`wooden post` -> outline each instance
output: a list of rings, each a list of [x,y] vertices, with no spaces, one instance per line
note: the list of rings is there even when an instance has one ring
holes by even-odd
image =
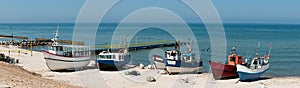
[[[33,56],[32,49],[32,40],[30,40],[30,48],[31,56]]]
[[[20,56],[20,50],[18,50],[18,56]]]

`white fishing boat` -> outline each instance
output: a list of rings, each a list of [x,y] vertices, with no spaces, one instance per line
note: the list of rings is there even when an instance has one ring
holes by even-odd
[[[52,70],[73,70],[80,69],[86,67],[89,63],[91,58],[90,53],[89,47],[85,46],[66,45],[61,45],[55,40],[58,40],[58,27],[57,30],[55,32],[55,37],[52,39],[51,40],[53,41],[51,45],[48,46],[48,50],[42,50],[42,51],[44,54],[44,58],[49,69]]]
[[[237,69],[237,72],[239,76],[240,80],[240,81],[253,80],[259,80],[261,75],[268,70],[270,66],[269,67],[270,52],[272,44],[271,42],[270,46],[269,53],[263,57],[259,57],[257,52],[255,57],[252,59],[251,64],[247,65],[239,65],[241,64],[236,65]],[[259,49],[260,48],[256,49],[259,50]]]
[[[261,57],[257,58],[256,56],[255,60],[254,58],[250,66],[241,65],[239,64],[235,67],[237,67],[237,72],[239,76],[240,80],[241,81],[252,80],[256,80],[260,79],[260,76],[269,69],[269,64],[263,63],[263,59],[265,59]]]

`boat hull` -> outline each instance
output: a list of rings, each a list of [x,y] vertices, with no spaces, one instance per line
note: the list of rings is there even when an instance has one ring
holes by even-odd
[[[197,61],[185,62],[174,60],[165,60],[166,70],[170,73],[168,74],[177,73],[195,73],[200,70],[202,69],[202,61]]]
[[[261,75],[266,71],[269,69],[269,64],[262,66],[262,68],[258,68],[253,70],[246,67],[242,65],[238,65],[236,66],[237,68],[237,72],[240,78],[240,81],[255,80],[259,80]]]
[[[210,64],[214,79],[220,79],[233,78],[237,78],[238,76],[237,70],[236,66],[224,64],[211,61],[210,60]]]
[[[103,68],[117,68],[122,67],[129,63],[130,62],[130,58],[129,55],[125,57],[124,61],[109,60],[105,60],[97,59],[96,61],[98,65],[98,66],[100,69]]]
[[[52,70],[73,70],[80,69],[85,67],[89,64],[90,60],[90,56],[84,57],[70,57],[58,56],[50,54],[46,52],[42,52],[44,53],[44,58],[46,61],[46,63],[49,69]]]
[[[154,56],[153,57],[153,61],[155,65],[156,69],[164,69],[162,70],[166,69],[166,64],[165,66],[164,59],[162,57]]]

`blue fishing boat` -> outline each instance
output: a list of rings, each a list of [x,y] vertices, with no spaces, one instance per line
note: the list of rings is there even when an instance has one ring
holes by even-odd
[[[169,74],[176,73],[187,73],[196,72],[202,69],[202,61],[199,60],[201,59],[196,59],[195,57],[195,53],[192,53],[192,50],[190,44],[192,43],[188,42],[187,45],[188,49],[188,53],[182,53],[178,50],[180,46],[180,40],[176,45],[175,49],[173,50],[167,50],[165,53],[166,59],[164,61],[166,68],[166,69]]]
[[[240,64],[236,65],[237,69],[237,72],[239,76],[240,80],[240,81],[255,80],[259,80],[261,75],[266,72],[269,69],[270,65],[269,67],[270,52],[272,44],[270,44],[270,49],[268,54],[263,57],[259,57],[257,53],[256,56],[252,59],[251,64],[247,65],[242,65]]]
[[[104,51],[100,53],[99,53],[98,57],[96,61],[99,68],[99,69],[106,68],[118,68],[123,66],[130,62],[130,56],[128,52],[126,51],[121,50],[118,52],[114,52],[116,53],[108,51]]]
[[[98,67],[100,70],[105,68],[121,68],[125,65],[129,63],[131,59],[130,60],[130,56],[128,50],[128,46],[127,39],[125,39],[125,48],[119,49],[109,49],[106,51],[102,51],[102,52],[98,54],[96,61],[96,63]]]

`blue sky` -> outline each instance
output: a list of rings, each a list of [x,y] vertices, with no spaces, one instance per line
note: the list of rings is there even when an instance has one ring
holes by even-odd
[[[300,0],[287,0],[289,1],[283,0],[212,0],[215,6],[221,17],[223,22],[228,23],[228,22],[235,23],[240,23],[238,22],[247,23],[300,23]],[[75,22],[76,19],[85,1],[86,0],[0,0],[0,23],[44,23],[55,22],[53,23],[62,22]],[[198,21],[196,15],[195,17],[193,13],[189,13],[188,11],[180,13],[180,11],[184,11],[183,7],[178,7],[178,3],[170,3],[169,4],[167,0],[163,0],[164,2],[157,2],[162,0],[156,0],[158,1],[152,4],[166,4],[165,8],[170,8],[175,13],[188,20],[193,21]],[[139,0],[139,4],[133,2],[133,0],[125,4],[122,10],[115,11],[115,13],[105,20],[110,21],[114,19],[113,17],[120,17],[116,14],[122,14],[122,12],[128,8],[142,6],[146,4],[149,4],[148,0],[143,4],[143,0]],[[178,10],[178,8],[182,8]]]

